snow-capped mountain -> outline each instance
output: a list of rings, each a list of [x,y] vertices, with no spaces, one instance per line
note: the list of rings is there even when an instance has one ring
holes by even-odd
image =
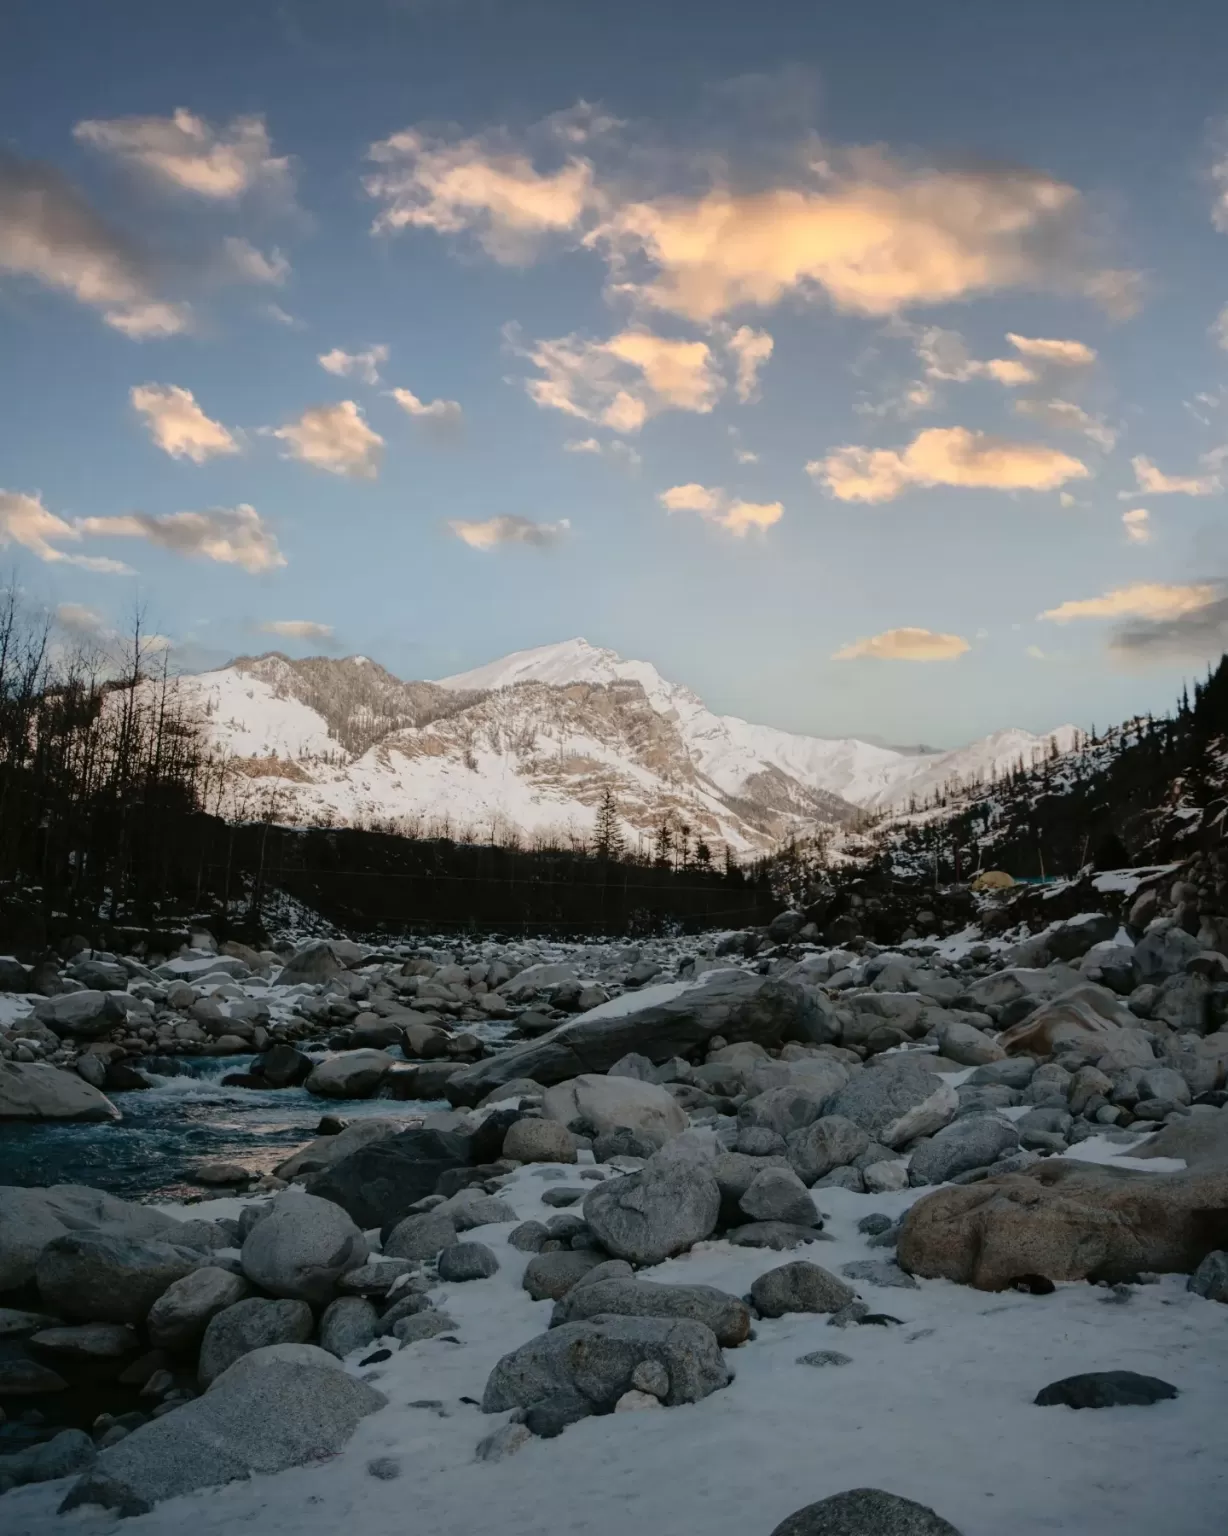
[[[527,651],[436,682],[403,682],[366,657],[293,661],[276,652],[183,680],[202,713],[214,748],[229,764],[222,804],[235,815],[271,814],[290,822],[392,826],[431,835],[588,839],[604,792],[613,791],[631,845],[650,843],[663,821],[717,852],[723,843],[738,853],[763,851],[815,823],[848,824],[861,814],[918,798],[949,782],[987,777],[1044,752],[1049,739],[1007,730],[955,752],[911,754],[852,739],[816,739],[712,713],[691,690],[664,679],[654,667],[577,639]],[[1063,747],[1074,734],[1068,727],[1055,735]]]

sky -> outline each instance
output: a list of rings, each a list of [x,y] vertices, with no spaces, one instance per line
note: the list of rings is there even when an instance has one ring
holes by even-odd
[[[848,3],[542,0],[118,0],[7,0],[0,26],[0,565],[73,641],[120,631],[136,608],[189,668],[259,652],[371,655],[402,677],[437,677],[574,635],[651,662],[720,711],[810,734],[953,746],[1004,726],[1100,725],[1168,703],[1228,645],[1228,83],[1228,9],[1127,0]]]

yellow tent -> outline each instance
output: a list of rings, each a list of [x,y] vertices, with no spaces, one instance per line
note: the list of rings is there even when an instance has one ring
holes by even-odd
[[[991,870],[980,873],[971,883],[971,889],[975,892],[984,892],[1009,889],[1017,883],[1008,873],[997,870]]]

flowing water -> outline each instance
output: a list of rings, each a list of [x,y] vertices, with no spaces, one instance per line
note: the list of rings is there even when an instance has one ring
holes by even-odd
[[[151,1089],[110,1095],[123,1118],[117,1122],[94,1124],[0,1124],[0,1184],[45,1185],[60,1183],[85,1184],[131,1200],[158,1193],[179,1198],[203,1191],[192,1179],[193,1167],[215,1159],[237,1163],[257,1175],[266,1173],[313,1137],[322,1114],[333,1113],[348,1121],[371,1116],[403,1117],[407,1122],[448,1106],[444,1101],[324,1100],[297,1088],[261,1090],[222,1086],[221,1079],[229,1073],[248,1070],[250,1053],[240,1057],[175,1057],[180,1073],[171,1077],[148,1074],[154,1085]]]

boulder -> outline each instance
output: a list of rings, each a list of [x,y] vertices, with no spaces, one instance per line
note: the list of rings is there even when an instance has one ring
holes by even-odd
[[[782,1265],[759,1276],[752,1284],[751,1297],[755,1307],[763,1317],[776,1318],[789,1313],[834,1313],[855,1300],[855,1292],[839,1278],[820,1266],[808,1261],[800,1260]]]
[[[457,1229],[449,1215],[431,1211],[407,1217],[395,1225],[385,1241],[382,1250],[385,1257],[413,1260],[430,1260],[436,1258],[442,1250],[453,1245],[457,1239]]]
[[[402,1119],[372,1116],[359,1119],[346,1126],[336,1134],[318,1136],[276,1167],[274,1171],[277,1177],[287,1181],[309,1176],[331,1166],[345,1157],[372,1142],[396,1135],[404,1130],[405,1123]]]
[[[132,1204],[85,1186],[59,1185],[42,1189],[0,1185],[0,1293],[17,1289],[33,1281],[38,1255],[50,1241],[68,1232],[90,1232],[106,1229],[114,1234],[170,1240],[182,1237],[182,1223],[154,1207]]]
[[[141,1325],[157,1300],[171,1284],[202,1264],[200,1252],[165,1242],[97,1232],[68,1232],[46,1244],[38,1257],[34,1274],[42,1302],[61,1316],[86,1320]]]
[[[816,1206],[806,1186],[792,1169],[771,1167],[759,1172],[739,1200],[741,1212],[752,1221],[775,1221],[804,1226],[818,1226],[820,1219]]]
[[[327,1059],[316,1066],[307,1078],[304,1085],[309,1093],[331,1098],[368,1098],[373,1096],[394,1063],[393,1058],[382,1050],[355,1050],[345,1052]]]
[[[913,1185],[940,1184],[970,1170],[990,1166],[1001,1156],[1020,1147],[1020,1135],[1015,1125],[991,1113],[962,1116],[950,1124],[913,1152],[908,1167],[909,1182]]]
[[[551,1319],[551,1328],[608,1315],[695,1320],[711,1330],[721,1347],[735,1347],[748,1341],[751,1325],[749,1307],[740,1299],[711,1286],[661,1284],[630,1277],[613,1277],[573,1286],[556,1304]],[[533,1264],[565,1255],[541,1255]]]
[[[41,1000],[34,1005],[33,1016],[59,1036],[77,1039],[95,1039],[107,1034],[126,1019],[126,1012],[122,1002],[112,995],[98,990],[88,989],[61,994]]]
[[[712,1330],[691,1319],[609,1316],[597,1322],[573,1322],[548,1331],[501,1359],[490,1374],[482,1401],[483,1412],[492,1413],[531,1407],[559,1393],[577,1394],[591,1413],[612,1412],[619,1398],[632,1387],[633,1373],[646,1361],[664,1367],[670,1386],[663,1400],[669,1406],[698,1401],[728,1384],[731,1378]]]
[[[247,1298],[217,1312],[207,1325],[202,1339],[198,1367],[200,1385],[207,1387],[239,1358],[252,1352],[273,1345],[305,1343],[314,1331],[314,1320],[310,1307],[302,1301]]]
[[[584,1198],[583,1217],[601,1244],[610,1254],[637,1264],[654,1264],[683,1251],[715,1231],[722,1200],[711,1163],[700,1160],[662,1160],[660,1153],[649,1160],[641,1171],[599,1184]]]
[[[1208,1254],[1201,1262],[1188,1282],[1188,1290],[1213,1302],[1228,1303],[1228,1252],[1220,1251]]]
[[[881,1058],[877,1064],[858,1073],[827,1102],[826,1113],[849,1119],[883,1145],[898,1149],[920,1136],[932,1134],[953,1119],[959,1104],[955,1090],[910,1055],[903,1053]]]
[[[345,1373],[329,1355],[314,1349],[310,1356],[287,1357],[259,1351],[220,1376],[208,1392],[167,1415],[154,1419],[101,1453],[94,1467],[72,1488],[60,1507],[62,1511],[98,1504],[123,1516],[147,1513],[162,1500],[258,1474],[277,1472],[335,1455],[344,1446],[363,1417],[383,1406],[385,1399],[374,1388]]]
[[[75,1073],[64,1071],[47,1063],[0,1060],[0,1121],[34,1121],[53,1120],[73,1122],[110,1121],[121,1119],[120,1111],[100,1090]]]
[[[580,1122],[597,1135],[626,1128],[658,1147],[685,1130],[688,1124],[687,1115],[665,1087],[628,1076],[605,1076],[585,1073],[549,1088],[543,1094],[542,1113],[547,1119],[565,1126]]]
[[[362,1264],[368,1253],[366,1238],[342,1208],[328,1200],[291,1190],[277,1197],[268,1213],[258,1221],[244,1241],[241,1252],[242,1271],[257,1286],[272,1296],[321,1303],[331,1299],[341,1274]]]
[[[25,994],[29,989],[30,975],[26,967],[13,957],[0,957],[0,993]]]
[[[1190,961],[1196,959],[1203,950],[1198,940],[1176,925],[1165,928],[1157,928],[1145,934],[1134,949],[1134,972],[1136,984],[1161,983],[1165,978],[1183,973]]]
[[[506,1132],[501,1155],[506,1159],[528,1163],[576,1163],[577,1155],[574,1139],[566,1126],[553,1119],[525,1118],[515,1122]]]
[[[371,1302],[362,1297],[344,1296],[336,1299],[327,1307],[321,1319],[319,1335],[320,1347],[342,1360],[354,1351],[368,1347],[379,1333],[377,1310]]]
[[[1141,1065],[1155,1059],[1145,1036],[1135,1027],[1137,1020],[1109,989],[1085,982],[1039,1007],[1024,1019],[1001,1033],[997,1041],[1008,1056],[1025,1053],[1037,1057],[1046,1057],[1065,1049],[1074,1048],[1093,1058],[1112,1052],[1116,1057],[1124,1053]]]
[[[343,968],[331,944],[326,941],[312,941],[300,947],[282,968],[276,980],[279,987],[301,984],[317,984],[339,974]]]
[[[218,1267],[205,1265],[174,1281],[156,1300],[147,1317],[147,1331],[151,1345],[174,1353],[197,1345],[211,1319],[219,1312],[246,1298],[251,1289],[243,1277]]]
[[[315,1066],[311,1058],[290,1045],[285,1043],[272,1046],[256,1059],[252,1068],[270,1087],[277,1088],[296,1086],[306,1081]]]
[[[788,1162],[807,1187],[834,1170],[852,1164],[870,1146],[870,1135],[860,1126],[842,1115],[824,1115],[809,1125],[792,1133],[786,1142]]]
[[[1107,1371],[1078,1374],[1055,1382],[1041,1389],[1034,1400],[1037,1405],[1046,1406],[1061,1405],[1076,1409],[1150,1405],[1160,1401],[1174,1399],[1179,1395],[1177,1389],[1164,1381],[1129,1371]]]
[[[902,1219],[897,1253],[902,1266],[915,1275],[946,1278],[987,1290],[1004,1289],[1022,1277],[1039,1275],[1053,1281],[1094,1280],[1120,1281],[1144,1272],[1191,1272],[1208,1252],[1228,1246],[1228,1167],[1158,1175],[1054,1159],[1040,1161],[1025,1172],[992,1177],[975,1184],[941,1189],[915,1203]]]
[[[1004,1058],[1006,1053],[994,1038],[974,1026],[959,1020],[944,1022],[938,1029],[938,1041],[941,1054],[948,1059],[964,1066],[978,1067]]]
[[[488,1246],[479,1242],[456,1243],[441,1252],[437,1261],[439,1280],[446,1282],[464,1282],[491,1277],[499,1270],[498,1258]]]
[[[534,1301],[549,1300],[558,1301],[566,1295],[582,1277],[603,1264],[602,1256],[590,1249],[566,1249],[536,1254],[526,1267],[522,1281],[522,1287]]]
[[[930,1508],[900,1496],[877,1489],[862,1488],[847,1491],[809,1505],[789,1516],[772,1531],[771,1536],[960,1536],[959,1531]]]
[[[832,1062],[831,1070],[813,1078],[801,1078],[787,1086],[774,1087],[751,1098],[739,1109],[739,1128],[757,1127],[771,1130],[786,1140],[792,1133],[813,1123],[823,1116],[830,1101],[848,1082],[848,1073],[840,1064]]]
[[[1072,961],[1080,958],[1095,945],[1106,943],[1114,938],[1119,928],[1119,920],[1104,913],[1089,912],[1077,915],[1051,928],[1045,935],[1046,947],[1055,960]]]
[[[391,1227],[406,1215],[418,1200],[434,1193],[439,1177],[449,1170],[463,1168],[475,1161],[473,1137],[460,1133],[414,1128],[376,1139],[341,1158],[307,1180],[307,1192],[340,1205],[362,1229]]]
[[[454,1103],[476,1103],[494,1088],[515,1078],[528,1077],[549,1086],[583,1074],[602,1073],[630,1051],[639,1052],[659,1064],[678,1056],[689,1058],[719,1034],[728,1044],[745,1040],[773,1046],[787,1039],[808,1039],[821,1032],[822,1008],[812,992],[796,983],[737,971],[721,971],[694,982],[669,983],[620,997],[571,1019],[537,1039],[497,1055],[451,1078],[447,1093]]]

